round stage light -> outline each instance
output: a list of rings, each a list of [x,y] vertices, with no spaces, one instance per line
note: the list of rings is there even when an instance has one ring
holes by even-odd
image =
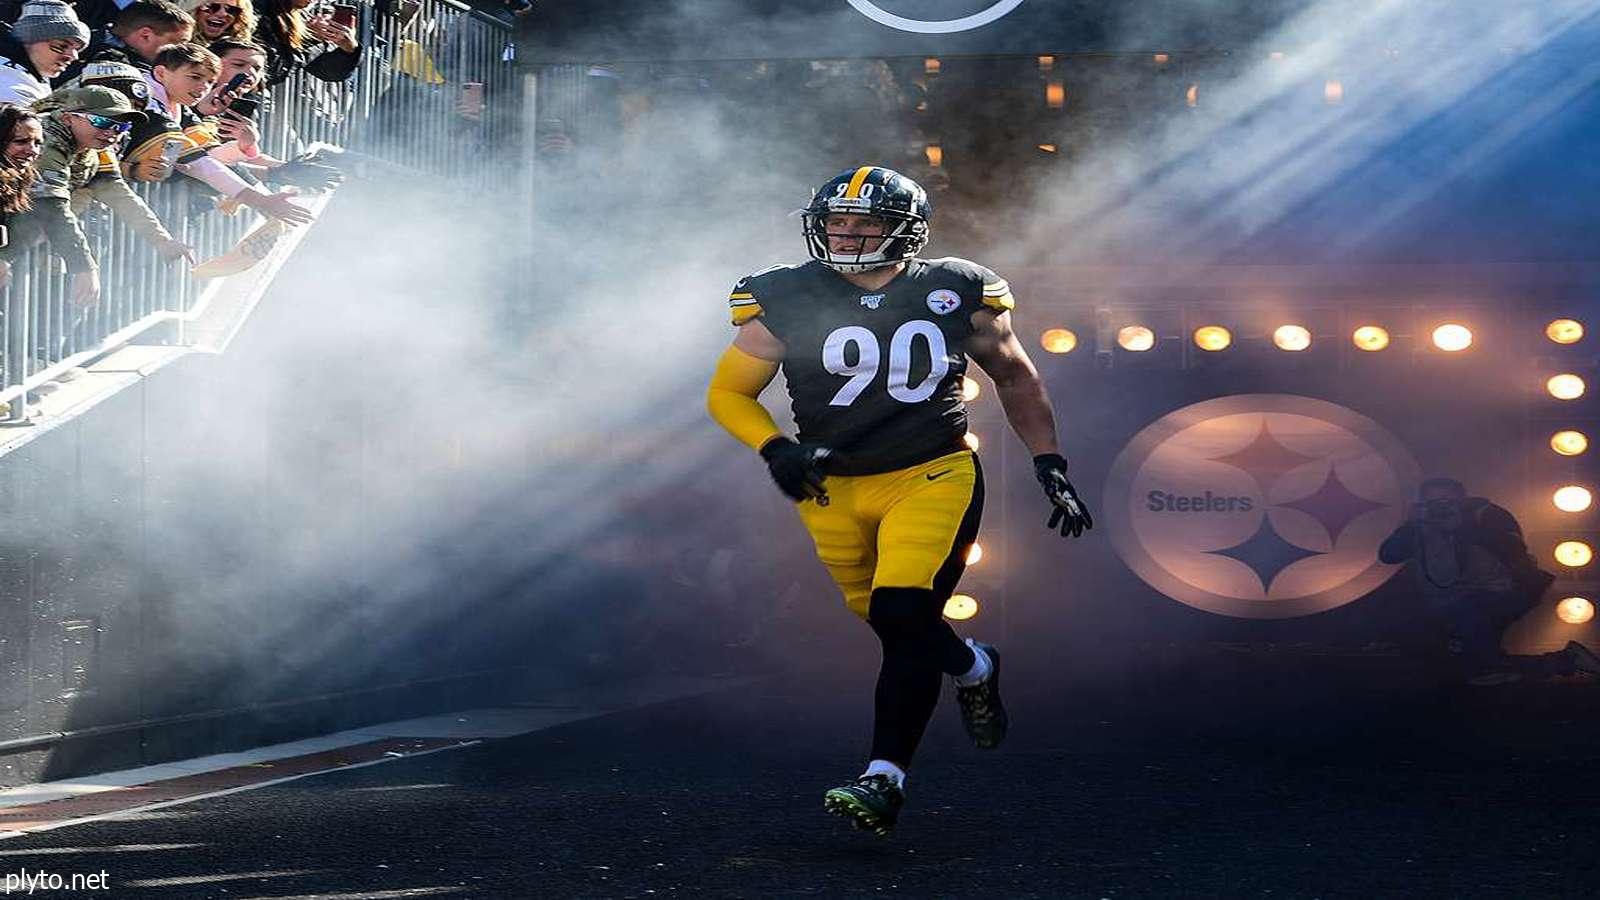
[[[1555,506],[1563,512],[1581,512],[1588,509],[1592,505],[1593,499],[1591,492],[1582,486],[1574,485],[1566,485],[1555,491],[1552,498]]]
[[[1565,541],[1555,546],[1554,555],[1556,561],[1562,565],[1574,568],[1582,567],[1590,563],[1593,558],[1593,551],[1590,545],[1581,541]]]
[[[1564,622],[1570,624],[1584,624],[1593,619],[1595,610],[1592,602],[1586,598],[1578,596],[1565,597],[1557,603],[1556,610],[1557,616]]]
[[[1284,325],[1277,328],[1273,334],[1274,344],[1279,348],[1286,351],[1301,351],[1307,349],[1310,345],[1312,340],[1310,331],[1305,327],[1298,325]]]
[[[1359,327],[1353,332],[1352,337],[1355,346],[1364,351],[1379,351],[1387,347],[1390,341],[1389,333],[1382,327],[1369,325]]]
[[[976,434],[969,432],[964,435],[963,440],[969,449],[975,452],[980,448],[980,440]]]
[[[965,594],[958,593],[951,596],[945,605],[943,613],[946,618],[953,620],[960,621],[972,619],[978,612],[978,603],[975,598]]]
[[[1547,390],[1552,397],[1562,400],[1571,400],[1579,398],[1584,394],[1586,387],[1585,383],[1579,375],[1564,373],[1551,377],[1547,382]]]
[[[1581,340],[1584,334],[1584,326],[1579,322],[1572,319],[1558,319],[1549,323],[1546,329],[1547,337],[1554,342],[1560,344],[1572,344]]]
[[[1045,331],[1041,336],[1041,344],[1044,350],[1051,353],[1062,354],[1071,352],[1077,346],[1078,340],[1076,334],[1069,329],[1061,328],[1053,328]]]
[[[971,566],[980,562],[983,557],[983,550],[981,544],[974,542],[969,548],[966,557],[966,565]]]
[[[1446,323],[1435,328],[1432,334],[1433,343],[1439,349],[1446,352],[1457,352],[1467,349],[1472,344],[1473,338],[1472,332],[1465,326],[1455,323]]]
[[[1564,456],[1574,456],[1579,455],[1586,451],[1588,444],[1587,437],[1581,432],[1573,430],[1565,430],[1555,433],[1550,440],[1550,445],[1555,452]]]
[[[980,396],[981,388],[978,382],[969,376],[963,376],[961,392],[961,399],[965,402],[973,402]]]
[[[1226,349],[1231,343],[1232,338],[1229,330],[1221,326],[1210,325],[1197,328],[1193,335],[1194,342],[1200,349],[1214,352]]]
[[[1149,351],[1155,345],[1155,337],[1151,329],[1140,325],[1128,325],[1119,330],[1117,340],[1118,344],[1125,350],[1135,352]]]

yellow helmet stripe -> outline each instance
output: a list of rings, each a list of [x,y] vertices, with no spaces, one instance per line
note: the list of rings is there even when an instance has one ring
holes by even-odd
[[[845,198],[854,199],[859,198],[860,194],[860,190],[866,179],[875,167],[871,166],[862,166],[856,171],[849,182],[844,195]]]

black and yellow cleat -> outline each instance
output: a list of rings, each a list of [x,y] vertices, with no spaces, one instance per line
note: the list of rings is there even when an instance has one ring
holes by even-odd
[[[862,775],[850,784],[828,790],[824,797],[824,810],[848,818],[856,828],[869,831],[881,836],[887,835],[896,823],[899,812],[904,802],[904,793],[888,775]]]
[[[999,694],[999,676],[1000,660],[997,648],[969,640],[973,651],[987,653],[992,665],[991,673],[982,683],[969,687],[957,687],[956,693],[964,728],[976,746],[982,749],[993,749],[999,746],[1007,733],[1008,717]]]

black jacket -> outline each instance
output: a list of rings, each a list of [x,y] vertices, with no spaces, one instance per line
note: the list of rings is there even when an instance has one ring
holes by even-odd
[[[283,82],[297,68],[303,67],[309,75],[324,81],[341,82],[349,78],[359,66],[362,48],[359,44],[354,52],[347,53],[331,45],[319,42],[311,43],[299,50],[292,47],[287,36],[275,20],[264,17],[258,23],[253,39],[267,49],[266,84],[272,86]]]
[[[110,27],[122,9],[112,0],[72,0],[71,4],[77,16],[93,32]],[[19,12],[21,7],[27,0],[18,0],[17,5]]]
[[[106,28],[94,33],[90,46],[55,81],[63,85],[75,83],[86,63],[108,61],[126,63],[142,71],[149,71],[152,66]]]
[[[1461,502],[1461,522],[1452,535],[1459,553],[1471,546],[1482,547],[1504,566],[1520,591],[1540,596],[1555,580],[1554,576],[1540,569],[1536,561],[1528,552],[1520,526],[1509,511],[1482,497],[1468,497]],[[1390,564],[1405,562],[1417,555],[1421,534],[1420,523],[1409,521],[1402,525],[1381,544],[1379,551],[1379,561]]]

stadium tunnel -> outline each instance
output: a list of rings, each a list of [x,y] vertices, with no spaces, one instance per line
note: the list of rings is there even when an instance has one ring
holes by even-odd
[[[746,273],[802,252],[794,210],[834,171],[866,162],[895,166],[929,187],[936,207],[931,254],[976,258],[1006,275],[1018,296],[1016,323],[1053,394],[1074,476],[1101,515],[1089,539],[1066,546],[1046,531],[1030,465],[978,375],[971,427],[991,483],[980,554],[962,583],[973,633],[1003,641],[1047,683],[1062,658],[1109,679],[1252,648],[1300,646],[1313,655],[1387,655],[1414,621],[1408,582],[1372,558],[1427,474],[1450,474],[1517,513],[1536,556],[1560,581],[1512,635],[1518,650],[1595,638],[1565,598],[1595,596],[1591,564],[1558,561],[1557,545],[1600,538],[1592,509],[1555,506],[1557,488],[1596,486],[1592,455],[1556,433],[1593,434],[1596,167],[1572,148],[1594,143],[1600,94],[1590,53],[1597,36],[1592,4],[1470,5],[1445,22],[1391,7],[1351,21],[1330,3],[1160,4],[1107,20],[1044,3],[652,4],[539,4],[517,22],[511,166],[473,168],[498,194],[398,189],[394,174],[347,185],[264,294],[226,353],[157,370],[1,460],[21,540],[7,561],[8,779],[152,761],[570,684],[666,671],[759,671],[815,664],[850,626],[799,525],[756,461],[704,420],[699,392],[727,332],[720,292]],[[1550,392],[1561,374],[1589,387],[1566,400]],[[1565,319],[1589,329],[1573,343],[1555,339]],[[844,655],[865,671],[871,647],[859,640]]]

